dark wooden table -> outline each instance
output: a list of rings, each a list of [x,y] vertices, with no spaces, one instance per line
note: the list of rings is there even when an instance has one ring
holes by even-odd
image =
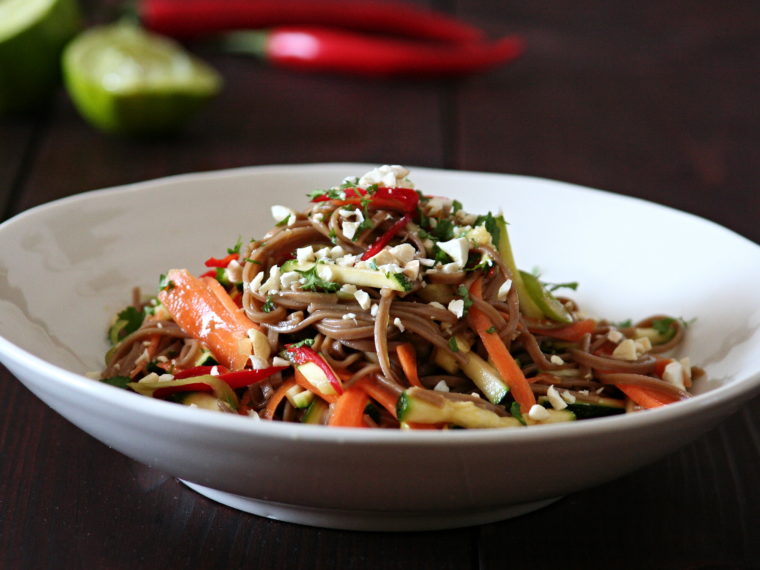
[[[362,161],[527,174],[568,181],[655,201],[714,220],[756,242],[760,241],[760,3],[753,0],[664,0],[660,2],[444,0],[435,3],[496,35],[517,32],[527,39],[528,53],[512,66],[460,80],[374,81],[279,71],[248,59],[202,52],[224,75],[227,88],[178,138],[141,143],[102,135],[83,123],[62,90],[47,110],[37,117],[0,119],[0,209],[4,219],[38,204],[84,191],[179,173],[270,163]],[[760,568],[760,398],[749,402],[719,427],[673,455],[618,480],[567,497],[542,510],[513,520],[455,531],[385,534],[324,530],[276,522],[237,512],[200,497],[171,477],[111,451],[49,410],[2,368],[0,380],[0,568],[439,568]],[[109,19],[110,4],[87,2],[88,23]]]

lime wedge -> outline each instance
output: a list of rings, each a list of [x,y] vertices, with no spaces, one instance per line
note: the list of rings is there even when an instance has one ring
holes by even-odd
[[[79,9],[75,0],[0,0],[0,113],[24,111],[38,107],[46,101],[58,85],[60,78],[60,55],[66,43],[76,34],[80,27]]]
[[[84,32],[68,45],[63,54],[64,80],[70,95],[78,110],[92,125],[106,132],[141,135],[163,134],[174,131],[181,126],[209,99],[219,92],[222,78],[212,68],[188,53],[173,40],[147,32],[133,24],[119,23],[113,25],[96,27]]]

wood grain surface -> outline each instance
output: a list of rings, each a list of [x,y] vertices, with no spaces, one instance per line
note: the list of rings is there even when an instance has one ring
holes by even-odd
[[[462,79],[385,81],[282,71],[244,57],[217,54],[207,47],[191,46],[223,73],[226,89],[177,137],[153,141],[136,141],[102,135],[82,121],[62,88],[49,108],[35,117],[0,117],[0,207],[4,219],[41,203],[80,192],[174,174],[260,164],[359,161],[526,174],[568,181],[654,201],[710,219],[760,243],[760,3],[752,0],[672,0],[633,2],[594,0],[442,0],[432,5],[484,28],[491,36],[518,33],[526,39],[527,53],[512,65]],[[746,403],[732,417],[682,450],[618,480],[564,498],[551,506],[516,519],[460,530],[414,533],[364,533],[318,529],[277,522],[234,511],[199,496],[168,475],[134,462],[96,441],[44,406],[5,369],[0,372],[0,568],[128,569],[143,568],[389,569],[604,568],[760,568],[760,397]],[[112,19],[119,2],[84,2],[89,24]]]

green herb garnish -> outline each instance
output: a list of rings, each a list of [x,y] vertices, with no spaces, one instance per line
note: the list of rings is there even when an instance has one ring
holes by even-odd
[[[266,298],[265,302],[262,306],[262,310],[267,313],[271,312],[275,310],[276,306],[272,300],[272,296],[268,295]]]
[[[338,291],[341,286],[339,283],[328,281],[320,277],[317,272],[318,264],[316,264],[308,270],[297,270],[295,271],[302,275],[302,280],[301,289],[309,291],[333,293]]]
[[[121,376],[115,376],[110,378],[100,379],[101,382],[118,388],[125,389],[129,387],[126,385],[132,381],[129,377]]]
[[[468,289],[463,285],[459,285],[456,291],[459,296],[463,298],[464,304],[464,314],[466,314],[473,303],[473,301],[471,297]]]
[[[526,425],[527,424],[523,416],[520,408],[520,404],[516,401],[511,403],[510,411],[511,415],[517,419],[521,424]]]

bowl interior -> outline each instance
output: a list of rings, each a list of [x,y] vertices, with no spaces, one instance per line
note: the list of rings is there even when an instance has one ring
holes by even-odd
[[[112,315],[128,303],[134,286],[155,292],[160,274],[175,266],[201,272],[203,259],[221,255],[240,238],[261,237],[273,224],[269,206],[280,203],[297,209],[305,208],[308,192],[340,183],[345,176],[362,174],[373,165],[329,164],[261,167],[183,176],[83,194],[27,211],[0,226],[0,334],[11,343],[59,367],[77,373],[100,370],[106,348],[105,332]],[[712,222],[650,203],[553,181],[516,176],[412,168],[411,178],[422,192],[458,198],[470,213],[504,210],[519,265],[528,271],[537,267],[549,282],[579,281],[578,291],[571,294],[587,314],[620,321],[664,313],[690,321],[689,337],[681,352],[708,372],[708,378],[696,386],[698,394],[733,382],[758,382],[760,354],[760,247]]]

